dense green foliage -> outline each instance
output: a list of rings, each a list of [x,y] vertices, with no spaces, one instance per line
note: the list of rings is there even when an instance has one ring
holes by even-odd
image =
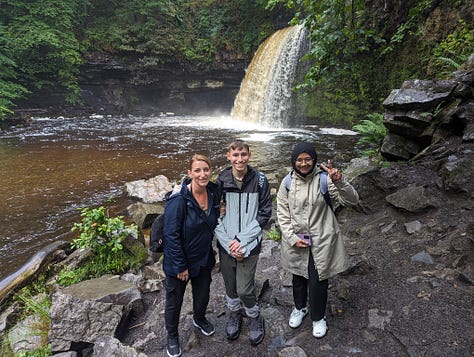
[[[79,231],[80,235],[72,241],[71,246],[74,248],[87,248],[91,250],[91,254],[87,262],[83,265],[74,269],[65,268],[59,275],[58,282],[62,285],[68,285],[92,278],[98,277],[108,273],[115,274],[123,273],[130,269],[136,269],[140,267],[146,255],[146,249],[129,250],[124,246],[124,242],[127,236],[131,234],[137,234],[137,228],[134,224],[127,226],[122,216],[114,217],[109,217],[107,213],[106,208],[101,206],[97,208],[85,208],[81,209],[82,222],[74,224],[72,231]]]
[[[0,102],[11,101],[26,93],[25,88],[32,92],[45,86],[64,86],[69,92],[67,101],[74,104],[80,103],[79,89],[77,81],[77,77],[82,60],[80,43],[74,31],[83,25],[84,9],[90,2],[86,0],[78,1],[32,1],[10,0],[1,2],[0,11],[1,26],[0,39],[5,56],[2,62],[9,66],[10,74],[6,76],[2,74],[4,84],[11,92],[0,91]]]
[[[404,80],[414,78],[439,77],[452,71],[466,60],[474,51],[473,33],[474,29],[474,6],[471,2],[442,0],[437,2],[426,0],[393,1],[331,0],[318,1],[308,0],[270,0],[268,6],[284,3],[289,7],[295,9],[296,15],[292,23],[303,23],[309,30],[309,35],[312,45],[307,57],[312,64],[304,82],[298,88],[310,91],[323,85],[325,90],[333,95],[335,104],[342,100],[356,102],[365,112],[378,107],[391,89],[399,87]]]
[[[274,31],[273,19],[279,15],[265,10],[263,3],[243,0],[231,1],[207,0],[158,0],[152,1],[141,0],[137,1],[94,1],[88,18],[89,24],[86,33],[85,40],[90,50],[106,50],[110,52],[122,52],[135,55],[143,65],[154,65],[166,63],[173,63],[205,65],[210,63],[220,51],[224,51],[244,54],[254,49],[265,38]]]
[[[6,40],[2,34],[4,29],[0,24],[0,119],[4,118],[8,114],[12,113],[11,109],[14,104],[14,100],[20,97],[27,92],[25,87],[15,82],[17,75],[15,62],[5,55]]]
[[[364,113],[377,108],[392,88],[397,88],[406,79],[444,76],[463,63],[474,50],[473,2],[440,0],[375,1],[351,0],[125,0],[1,0],[0,12],[0,120],[9,114],[19,98],[47,87],[65,90],[67,103],[80,106],[82,96],[77,82],[81,64],[91,56],[97,58],[111,56],[134,67],[134,77],[129,80],[135,83],[142,83],[147,80],[147,71],[171,64],[187,70],[200,71],[212,68],[216,60],[227,58],[249,61],[254,51],[260,43],[278,28],[285,26],[294,14],[293,23],[304,23],[309,30],[311,48],[306,58],[312,65],[304,81],[297,87],[309,95],[305,98],[310,117],[324,116],[322,109],[349,108],[350,114],[336,113],[337,119],[357,117],[354,108]],[[314,101],[327,98],[325,105],[313,105]],[[314,95],[315,87],[320,94]]]
[[[459,68],[474,51],[474,28],[472,24],[468,25],[465,20],[460,19],[454,31],[444,38],[433,50],[434,57],[431,62],[429,68],[430,72],[436,73],[443,77],[444,75],[448,75],[453,71]]]
[[[237,58],[247,59],[261,42],[275,30],[275,22],[281,20],[287,22],[291,17],[282,6],[272,12],[266,10],[264,1],[237,0],[233,1],[210,0],[32,0],[27,2],[19,0],[1,0],[0,12],[0,120],[10,113],[17,99],[46,87],[63,89],[67,92],[66,101],[73,105],[81,105],[81,95],[78,83],[78,74],[86,56],[96,53],[107,56],[115,56],[125,62],[133,64],[136,69],[135,82],[143,81],[142,70],[166,64],[178,64],[188,69],[199,70],[211,66],[214,59],[230,53]]]

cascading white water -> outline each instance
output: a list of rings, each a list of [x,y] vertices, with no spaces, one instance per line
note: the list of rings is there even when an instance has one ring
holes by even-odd
[[[234,119],[256,123],[270,127],[286,127],[291,116],[295,114],[295,109],[293,87],[295,82],[299,60],[307,42],[306,32],[302,24],[278,30],[259,47],[248,68],[244,79],[241,84],[240,90],[235,100],[231,115]]]

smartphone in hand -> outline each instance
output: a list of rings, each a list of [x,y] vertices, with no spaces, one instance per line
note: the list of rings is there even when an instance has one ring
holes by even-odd
[[[312,242],[311,235],[307,234],[297,234],[298,237],[306,242],[308,246],[311,246]]]

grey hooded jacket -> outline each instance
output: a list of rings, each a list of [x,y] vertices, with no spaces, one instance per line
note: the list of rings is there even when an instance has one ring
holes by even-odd
[[[216,182],[219,186],[221,196],[226,204],[226,212],[224,216],[219,219],[219,223],[215,230],[215,235],[219,244],[219,248],[229,254],[228,244],[234,239],[239,240],[242,246],[246,247],[245,257],[251,255],[259,254],[261,246],[262,234],[262,229],[267,223],[271,217],[272,207],[269,184],[264,174],[248,166],[248,171],[243,180],[242,188],[240,190],[234,181],[232,173],[232,167],[226,168],[219,176]]]

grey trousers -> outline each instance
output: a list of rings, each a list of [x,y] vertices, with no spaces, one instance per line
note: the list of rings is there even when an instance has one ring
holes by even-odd
[[[249,317],[253,317],[258,316],[259,310],[257,304],[255,281],[255,276],[258,259],[258,255],[250,256],[241,261],[240,262],[221,250],[219,250],[220,262],[220,269],[224,280],[227,298],[228,306],[231,311],[236,311],[236,304],[242,303]],[[229,306],[231,304],[234,306]]]

